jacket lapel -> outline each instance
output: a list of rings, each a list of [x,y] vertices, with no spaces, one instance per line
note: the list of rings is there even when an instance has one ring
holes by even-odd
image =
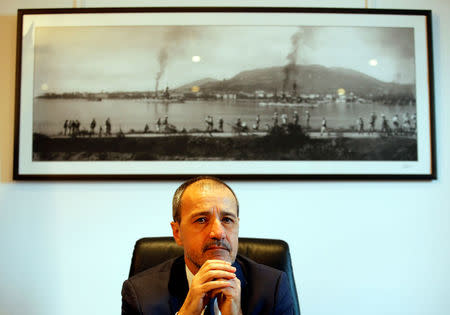
[[[189,289],[187,280],[186,275],[185,268],[184,255],[175,260],[173,264],[171,269],[169,282],[168,287],[170,294],[169,302],[171,310],[171,314],[175,314],[182,306],[187,295]]]
[[[245,275],[245,271],[242,267],[242,265],[238,262],[237,258],[233,264],[232,264],[236,269],[236,275],[239,280],[240,280],[241,284],[241,307],[243,314],[247,314],[247,307],[248,309],[247,301],[248,293],[247,288],[248,288],[246,279]]]

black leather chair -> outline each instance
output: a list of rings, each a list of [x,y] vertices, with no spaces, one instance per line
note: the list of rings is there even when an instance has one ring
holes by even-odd
[[[282,271],[286,272],[294,301],[295,310],[294,315],[300,315],[299,303],[297,293],[293,272],[288,244],[284,241],[271,239],[243,238],[239,238],[239,246],[238,253],[243,255],[259,263],[267,265]],[[172,237],[153,237],[151,238],[142,238],[136,242],[133,254],[129,275],[130,277],[140,272],[157,265],[169,259],[183,255],[183,248],[177,245]]]

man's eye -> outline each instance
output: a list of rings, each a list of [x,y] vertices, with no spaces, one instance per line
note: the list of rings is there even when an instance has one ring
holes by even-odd
[[[197,219],[194,221],[197,223],[205,223],[206,222],[206,218],[202,217]]]
[[[222,220],[223,222],[228,223],[234,223],[234,220],[233,219],[228,217],[224,217]]]

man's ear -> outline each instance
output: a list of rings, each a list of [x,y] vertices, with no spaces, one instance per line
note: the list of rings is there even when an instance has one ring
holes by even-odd
[[[173,235],[174,238],[176,243],[180,246],[183,246],[183,244],[181,240],[180,233],[180,227],[178,222],[170,222],[171,226]]]

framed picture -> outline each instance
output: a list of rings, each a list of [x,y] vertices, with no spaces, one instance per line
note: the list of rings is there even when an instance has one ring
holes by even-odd
[[[34,9],[18,11],[16,116],[14,179],[129,179],[182,178],[202,174],[238,179],[436,179],[434,128],[431,11],[401,10],[231,7],[216,8],[159,8]]]

